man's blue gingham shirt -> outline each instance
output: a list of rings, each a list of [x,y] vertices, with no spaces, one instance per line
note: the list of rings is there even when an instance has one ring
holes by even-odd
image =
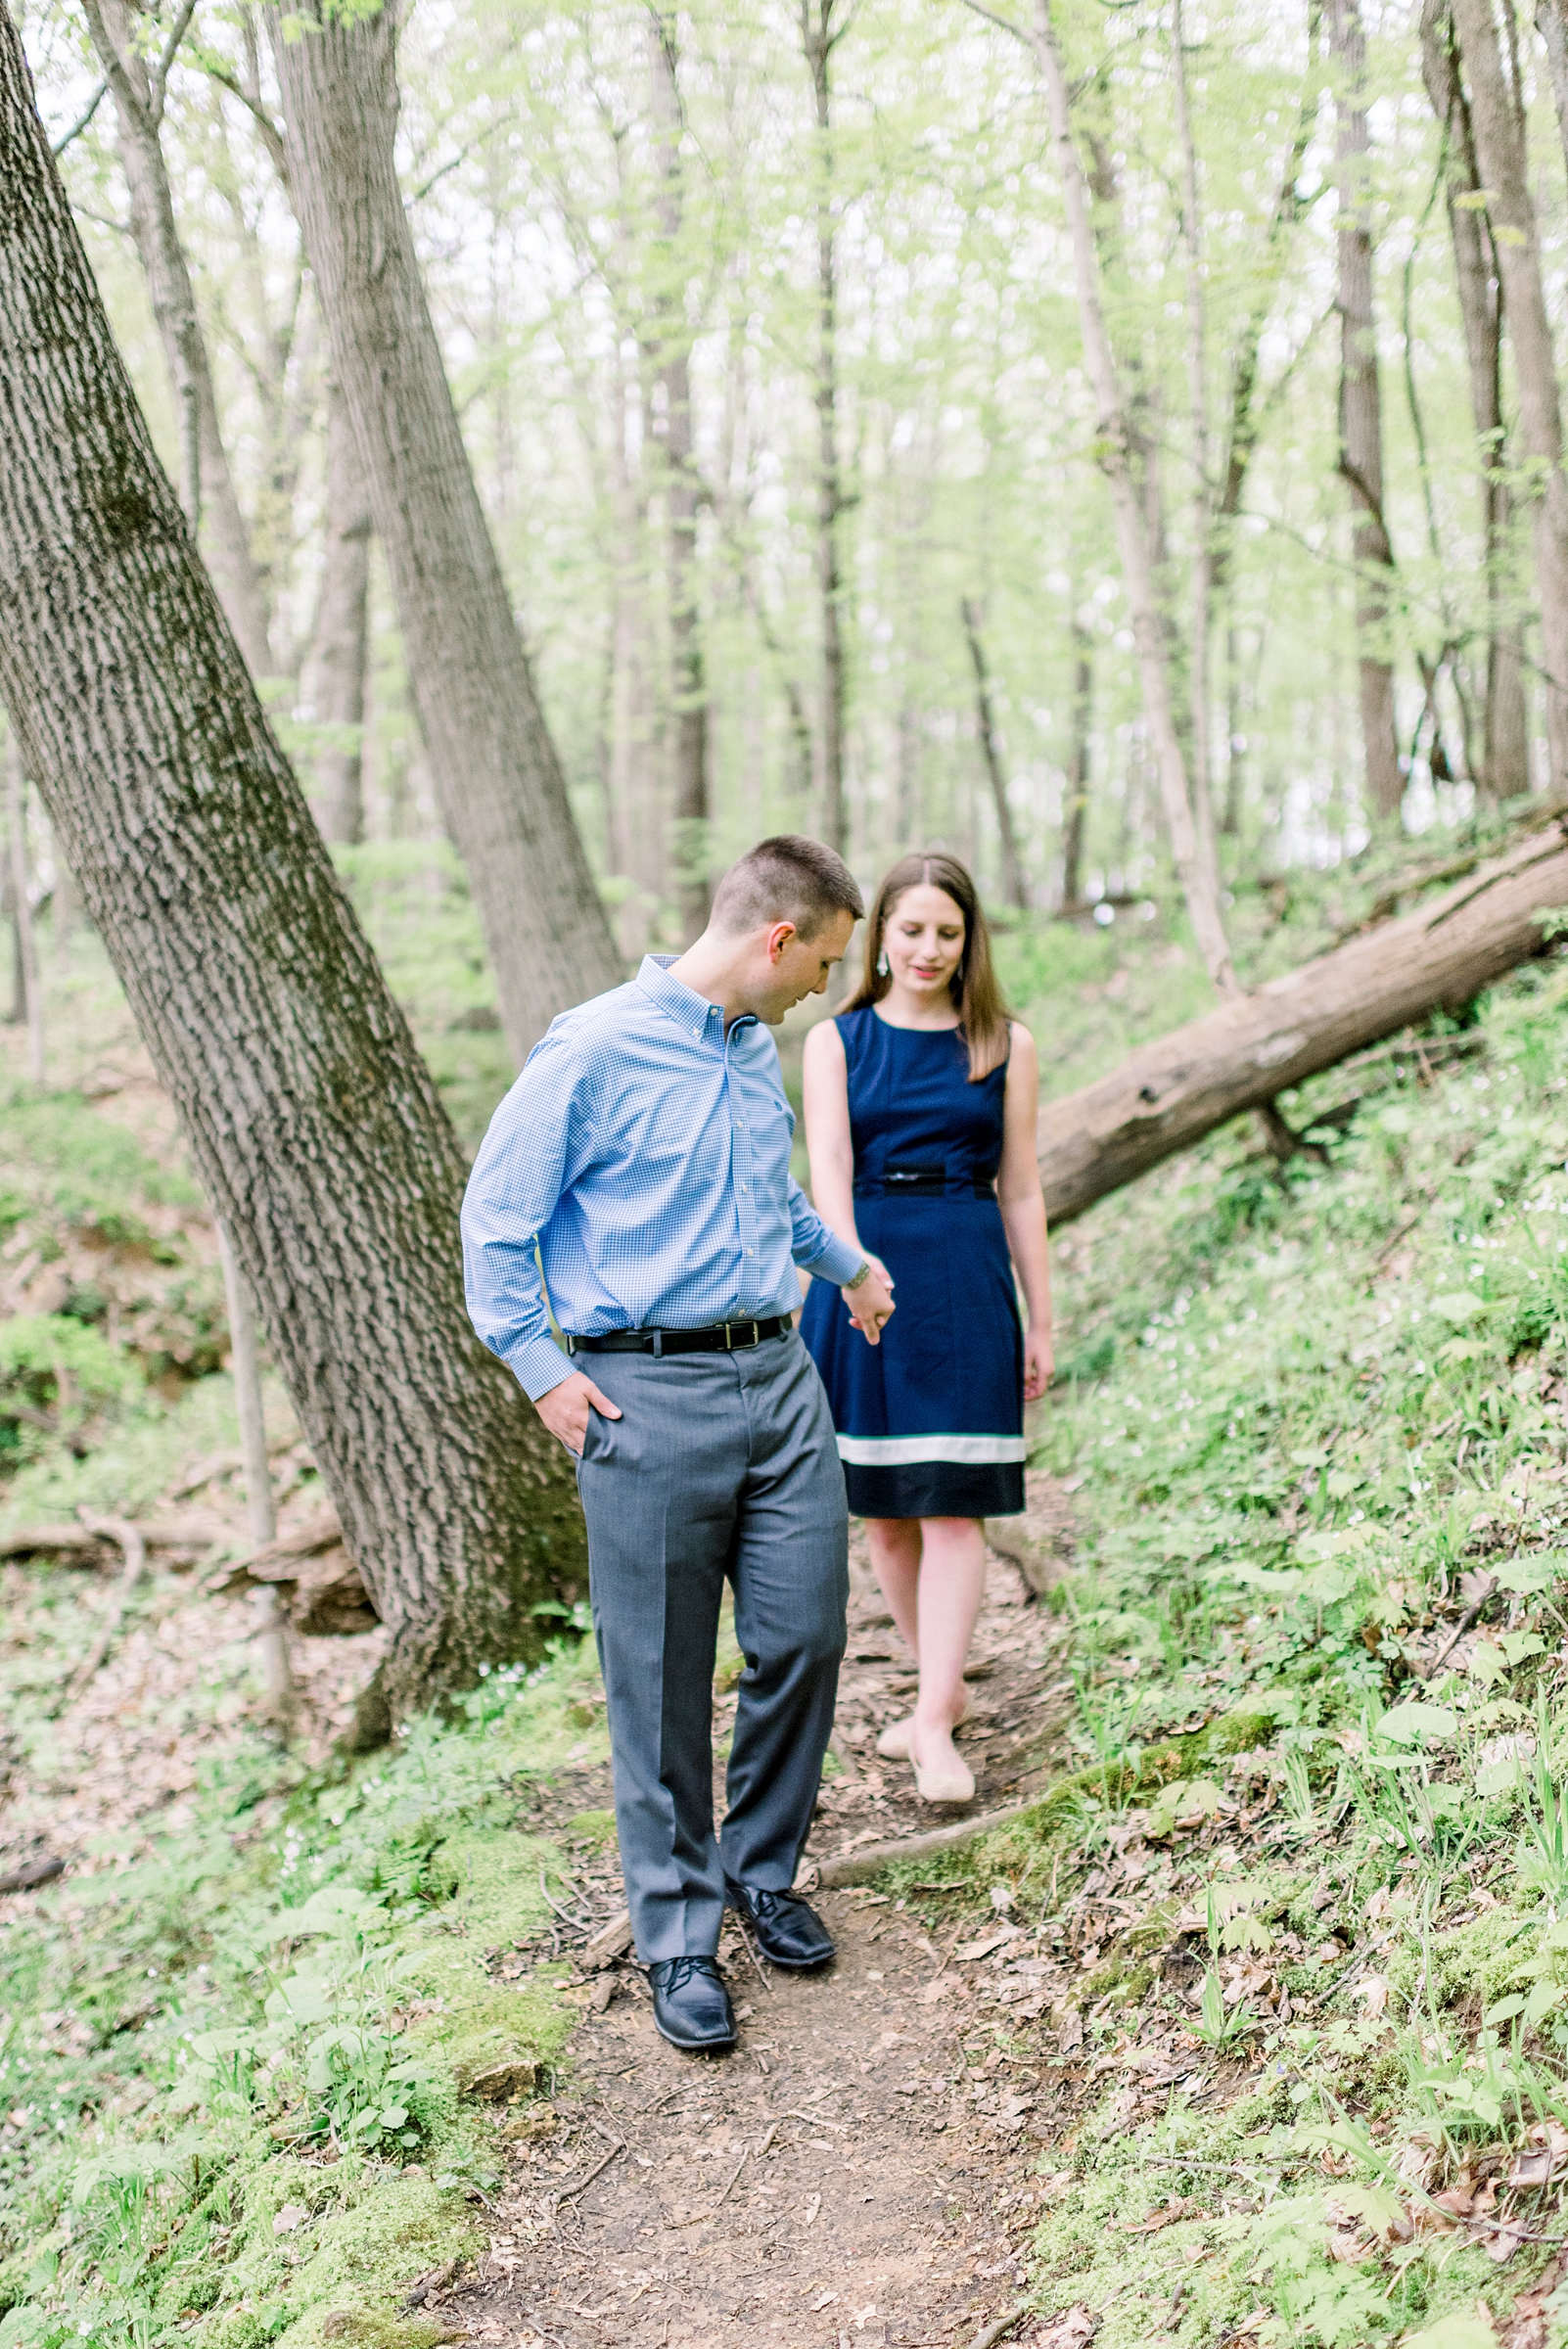
[[[466,1290],[474,1326],[535,1401],[569,1375],[573,1366],[552,1338],[534,1245],[562,1331],[586,1336],[629,1328],[691,1328],[791,1313],[801,1301],[792,1262],[840,1286],[863,1260],[827,1228],[789,1174],[794,1126],[772,1038],[751,1014],[739,1017],[725,1036],[722,1011],[669,975],[669,957],[647,956],[635,980],[556,1017],[493,1118],[469,1180],[462,1215]]]

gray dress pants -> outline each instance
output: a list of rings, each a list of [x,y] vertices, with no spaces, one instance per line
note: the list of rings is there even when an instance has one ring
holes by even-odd
[[[592,1612],[608,1703],[620,1849],[637,1953],[645,1963],[717,1949],[726,1876],[776,1891],[792,1885],[813,1812],[845,1646],[848,1586],[845,1485],[824,1387],[799,1336],[793,1332],[733,1354],[583,1354],[577,1363],[624,1413],[619,1421],[591,1412],[577,1478],[588,1533]],[[745,1659],[727,1778],[728,1813],[717,1840],[713,1819],[712,1680],[724,1579],[733,1584],[736,1635]]]

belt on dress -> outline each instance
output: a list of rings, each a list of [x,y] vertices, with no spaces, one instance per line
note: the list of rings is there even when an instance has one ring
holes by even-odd
[[[647,1353],[657,1358],[684,1353],[750,1351],[765,1340],[785,1336],[794,1325],[789,1316],[775,1316],[761,1319],[739,1320],[700,1329],[643,1329],[615,1331],[592,1335],[566,1335],[567,1353]]]
[[[973,1196],[981,1198],[995,1198],[995,1176],[951,1177],[941,1168],[887,1168],[880,1176],[855,1175],[852,1189],[856,1196]]]

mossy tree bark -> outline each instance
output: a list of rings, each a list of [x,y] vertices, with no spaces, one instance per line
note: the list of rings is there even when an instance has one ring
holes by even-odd
[[[572,814],[565,782],[469,463],[425,292],[395,164],[395,13],[391,4],[374,14],[324,21],[315,9],[268,16],[285,115],[289,179],[329,335],[333,370],[354,431],[373,518],[397,603],[411,686],[445,822],[466,866],[496,981],[506,1038],[519,1062],[559,1010],[620,983],[622,968]]]
[[[91,918],[112,956],[216,1214],[229,1231],[355,1558],[392,1634],[386,1681],[394,1712],[471,1678],[479,1662],[537,1647],[531,1604],[582,1570],[581,1525],[567,1462],[468,1323],[460,1282],[457,1212],[466,1170],[456,1139],[267,721],[140,413],[49,151],[15,23],[0,6],[0,689]]]

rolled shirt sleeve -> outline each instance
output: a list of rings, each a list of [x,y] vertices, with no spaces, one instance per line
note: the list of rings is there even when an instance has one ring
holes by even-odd
[[[793,1261],[814,1277],[841,1287],[857,1273],[866,1258],[833,1233],[810,1204],[800,1185],[791,1178],[789,1189]]]
[[[537,1253],[537,1236],[552,1215],[582,1152],[581,1106],[576,1099],[575,1058],[564,1041],[548,1035],[539,1042],[491,1123],[467,1184],[461,1218],[465,1285],[471,1318],[480,1337],[512,1370],[530,1399],[536,1401],[572,1374],[573,1365],[552,1335]]]

